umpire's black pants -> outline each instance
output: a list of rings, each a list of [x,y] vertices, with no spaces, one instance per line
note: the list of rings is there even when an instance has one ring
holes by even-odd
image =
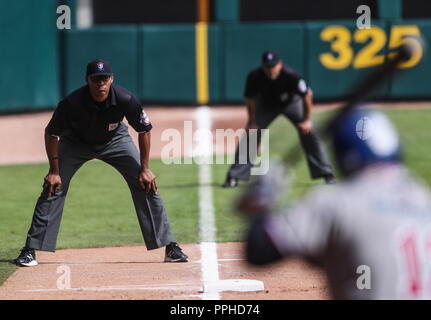
[[[103,145],[91,146],[64,138],[59,140],[59,168],[62,185],[59,191],[49,197],[43,191],[38,199],[35,208],[31,225],[27,237],[26,246],[34,249],[48,251],[55,251],[57,238],[63,211],[66,195],[73,175],[87,161],[93,159],[99,159],[115,167],[122,175],[126,181],[131,192],[133,201],[147,249],[154,249],[165,246],[174,240],[165,208],[162,200],[159,194],[154,194],[151,190],[149,194],[139,185],[140,163],[140,155],[128,132],[127,126],[122,122],[116,134],[111,141]]]
[[[264,105],[261,101],[257,100],[256,105],[256,123],[259,128],[257,134],[257,142],[260,146],[261,137],[261,133],[260,129],[266,129],[276,117],[282,114],[288,118],[293,124],[297,128],[301,144],[306,156],[307,161],[311,176],[314,179],[320,178],[333,175],[332,167],[326,153],[322,142],[314,126],[310,134],[302,134],[298,129],[297,125],[304,120],[304,105],[303,98],[298,95],[294,95],[291,102],[284,106],[277,108],[273,108]],[[251,172],[255,159],[251,159],[248,154],[246,157],[240,157],[240,150],[249,150],[245,147],[240,148],[240,144],[248,143],[247,135],[244,135],[241,140],[236,150],[234,163],[230,168],[228,172],[228,177],[235,178],[246,181],[249,180]],[[242,159],[248,159],[245,164]]]

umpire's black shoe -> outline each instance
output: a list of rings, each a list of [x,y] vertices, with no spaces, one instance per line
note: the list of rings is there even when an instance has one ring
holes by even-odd
[[[170,243],[170,244],[166,246],[165,253],[165,257],[164,262],[187,262],[188,260],[188,256],[183,253],[181,248],[179,247],[177,243],[173,242]]]
[[[336,184],[336,180],[334,176],[330,175],[328,176],[326,176],[325,179],[325,184]]]
[[[226,180],[222,185],[223,188],[232,188],[237,186],[238,184],[238,179],[236,178],[232,178],[228,176],[226,179]]]
[[[34,249],[30,248],[24,247],[21,251],[20,255],[15,259],[13,261],[16,265],[30,267],[38,265],[37,261],[36,260],[36,255]]]

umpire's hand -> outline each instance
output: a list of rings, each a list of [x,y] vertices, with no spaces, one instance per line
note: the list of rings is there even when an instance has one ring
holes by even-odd
[[[307,135],[311,133],[312,131],[312,124],[311,120],[305,120],[302,122],[298,123],[298,128],[302,134]]]
[[[156,177],[151,171],[151,170],[147,168],[148,169],[144,169],[143,168],[141,172],[140,171],[139,182],[142,188],[148,193],[152,190],[155,194],[157,194]]]
[[[53,173],[49,172],[45,177],[44,180],[43,189],[47,196],[48,197],[55,194],[61,187],[62,183],[60,176],[58,173]]]

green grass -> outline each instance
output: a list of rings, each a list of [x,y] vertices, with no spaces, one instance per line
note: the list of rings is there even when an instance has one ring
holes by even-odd
[[[222,188],[221,185],[224,182],[229,165],[225,164],[213,165],[213,181],[214,185],[213,192],[214,206],[216,214],[217,241],[220,242],[239,241],[243,240],[246,226],[246,220],[237,212],[233,209],[237,198],[245,189],[245,185],[241,184],[236,188]]]
[[[58,239],[57,248],[77,248],[111,246],[134,244],[144,244],[129,190],[126,183],[121,176],[115,169],[100,161],[92,161],[85,164],[76,174],[72,180],[66,202]],[[0,186],[0,238],[1,247],[0,256],[0,284],[17,268],[9,262],[18,254],[20,249],[24,244],[31,221],[35,203],[41,191],[43,178],[49,168],[46,164],[30,165],[0,166],[0,178],[2,182]],[[197,169],[196,165],[166,166],[160,160],[152,160],[150,166],[157,177],[159,191],[166,206],[173,233],[177,241],[181,243],[192,243],[198,241],[198,232]]]
[[[98,161],[91,161],[83,166],[73,178],[66,201],[57,248],[77,248],[144,244],[129,190],[121,175],[110,166]],[[9,261],[15,257],[24,243],[31,220],[35,203],[41,189],[43,178],[48,169],[47,164],[0,166],[0,258],[0,285],[16,268]],[[164,165],[160,160],[151,160],[151,168],[157,176],[159,190],[166,206],[176,240],[181,243],[194,243],[199,241],[198,182],[198,171],[196,165]],[[428,126],[431,121],[431,109],[429,110],[385,110],[400,132],[405,146],[406,163],[413,173],[431,187],[430,134]],[[214,205],[216,214],[217,242],[242,241],[247,222],[232,208],[237,196],[245,189],[245,183],[234,189],[224,189],[220,187],[224,180],[229,164],[213,165],[213,185]],[[297,133],[291,124],[283,117],[279,117],[270,127],[270,154],[278,158],[298,142]],[[310,187],[323,181],[312,181],[304,158],[301,153],[301,160],[295,168],[295,179],[291,189],[279,205],[286,205],[305,194]],[[329,117],[330,111],[314,114],[315,123],[319,123]]]
[[[416,110],[391,110],[386,112],[395,124],[402,138],[406,164],[414,175],[422,180],[430,186],[431,186],[431,150],[430,146],[431,136],[430,128],[431,120],[431,109],[420,109]]]

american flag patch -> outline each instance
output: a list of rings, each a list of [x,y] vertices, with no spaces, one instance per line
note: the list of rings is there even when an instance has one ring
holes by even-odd
[[[116,129],[117,128],[119,124],[117,123],[112,123],[114,124],[109,124],[108,129],[108,131],[112,131]]]

